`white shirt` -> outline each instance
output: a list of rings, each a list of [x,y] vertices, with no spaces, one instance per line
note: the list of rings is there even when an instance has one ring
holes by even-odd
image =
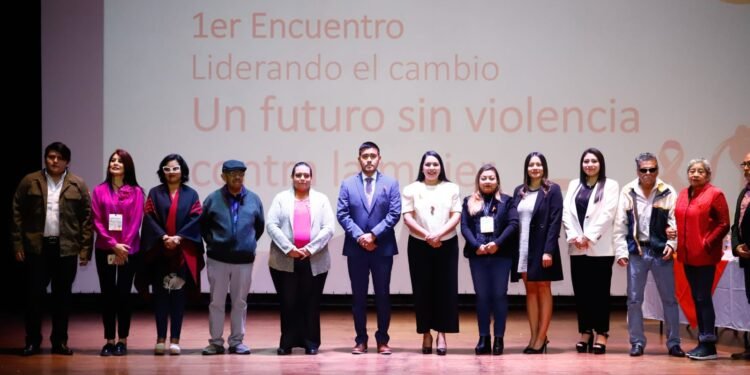
[[[418,224],[429,232],[436,232],[441,229],[450,218],[451,214],[455,212],[461,213],[462,205],[458,184],[443,181],[436,185],[427,185],[422,182],[415,182],[406,186],[402,193],[402,213],[413,212],[414,217]],[[457,234],[455,227],[441,238],[441,242],[452,238]],[[425,240],[419,234],[411,233],[413,237]]]
[[[44,232],[44,237],[56,237],[60,235],[59,218],[59,207],[60,195],[65,177],[67,173],[67,169],[62,175],[56,184],[52,178],[45,169],[45,174],[47,182],[47,195],[46,216]]]
[[[639,183],[638,189],[634,189],[635,193],[635,202],[638,215],[637,232],[638,240],[642,242],[645,241],[649,241],[651,215],[656,194],[656,188],[652,189],[650,196],[646,198]]]

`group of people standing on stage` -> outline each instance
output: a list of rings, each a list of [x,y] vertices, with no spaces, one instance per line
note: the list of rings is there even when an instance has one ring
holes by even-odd
[[[277,355],[289,355],[296,346],[309,355],[317,354],[321,343],[319,306],[331,261],[327,244],[335,232],[334,216],[345,232],[343,248],[351,284],[355,336],[354,355],[368,352],[367,295],[371,276],[377,314],[376,351],[389,355],[390,281],[394,255],[399,253],[394,228],[402,216],[409,233],[407,253],[415,307],[417,333],[422,334],[421,353],[447,354],[446,334],[459,332],[458,287],[459,228],[465,239],[463,254],[468,260],[475,292],[479,337],[475,354],[503,354],[509,281],[524,280],[530,333],[524,354],[546,353],[553,307],[551,282],[564,279],[558,238],[563,227],[566,236],[580,337],[574,348],[580,353],[606,354],[609,331],[609,300],[613,263],[627,268],[628,327],[632,356],[642,356],[646,345],[641,308],[648,271],[653,275],[664,308],[668,355],[698,359],[716,359],[712,289],[716,265],[722,256],[722,241],[729,229],[728,205],[722,192],[711,183],[711,166],[704,158],[690,161],[687,171],[690,186],[678,193],[658,177],[658,161],[652,153],[639,154],[635,161],[637,178],[623,187],[607,176],[603,153],[592,147],[581,153],[579,178],[572,180],[563,198],[560,186],[549,180],[548,162],[542,153],[532,152],[525,158],[523,182],[510,196],[501,189],[500,174],[494,165],[482,165],[476,175],[474,191],[462,200],[458,185],[449,181],[441,156],[433,150],[423,153],[417,180],[400,190],[398,181],[377,170],[382,156],[376,143],[364,142],[357,151],[361,171],[341,182],[335,213],[328,197],[312,188],[313,170],[304,160],[294,165],[291,172],[291,188],[276,194],[266,214],[259,196],[244,186],[245,163],[229,159],[222,164],[223,185],[201,202],[196,191],[187,185],[190,167],[178,153],[165,156],[157,168],[160,184],[146,194],[137,183],[133,158],[120,148],[110,155],[105,180],[90,193],[83,180],[69,171],[70,149],[58,141],[45,148],[45,169],[25,176],[14,195],[12,234],[16,259],[25,263],[27,307],[25,356],[41,353],[41,302],[48,284],[52,282],[52,353],[71,355],[67,333],[72,284],[79,264],[86,265],[94,253],[101,290],[105,344],[101,356],[126,355],[131,315],[130,293],[133,283],[140,292],[152,291],[157,329],[156,354],[180,354],[181,328],[188,290],[200,291],[200,273],[205,265],[210,286],[209,341],[202,354],[251,354],[244,341],[247,306],[257,242],[265,232],[272,238],[268,266],[280,301],[281,334]],[[675,296],[673,256],[682,261],[695,304],[699,325],[699,346],[685,354],[680,346],[678,308]],[[731,246],[745,271],[746,290],[750,304],[750,219],[750,152],[742,164],[748,184],[738,198]],[[223,335],[226,295],[231,296],[231,327],[226,350]],[[748,359],[748,349],[732,357]]]

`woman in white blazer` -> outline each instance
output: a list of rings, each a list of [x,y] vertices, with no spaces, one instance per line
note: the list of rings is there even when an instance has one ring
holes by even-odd
[[[305,354],[313,355],[318,353],[320,342],[320,302],[330,264],[330,257],[327,245],[334,233],[335,219],[329,199],[323,194],[310,188],[312,177],[312,169],[308,163],[298,162],[292,169],[293,189],[282,191],[275,196],[268,211],[266,222],[266,229],[272,240],[269,255],[269,264],[272,280],[280,300],[281,330],[280,344],[277,352],[278,356],[291,354],[293,346],[305,348]]]
[[[571,275],[578,321],[578,329],[582,338],[576,345],[576,349],[579,353],[592,352],[596,354],[605,354],[609,328],[609,301],[612,271],[615,253],[612,244],[613,223],[619,197],[619,186],[616,181],[606,178],[605,160],[603,154],[597,148],[588,148],[581,154],[579,178],[571,181],[567,190],[563,210],[563,224],[565,229],[570,257]]]

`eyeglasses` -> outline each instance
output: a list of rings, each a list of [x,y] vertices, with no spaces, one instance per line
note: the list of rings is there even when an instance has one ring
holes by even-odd
[[[750,167],[750,161],[746,161],[741,163],[740,162],[740,167]]]
[[[165,173],[175,173],[180,172],[181,169],[180,166],[171,167],[167,166],[163,166],[161,170]]]
[[[658,168],[640,168],[639,171],[644,174],[649,173],[655,174],[658,170]]]

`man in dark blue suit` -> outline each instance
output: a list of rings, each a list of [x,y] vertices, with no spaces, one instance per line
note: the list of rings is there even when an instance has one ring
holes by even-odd
[[[732,247],[734,255],[740,257],[740,265],[744,270],[746,295],[750,304],[750,151],[745,156],[741,164],[746,181],[746,185],[741,191],[737,200],[737,204],[735,212],[734,224],[732,228]],[[745,337],[745,351],[732,354],[732,359],[737,359],[750,360],[750,345]]]
[[[356,332],[355,345],[351,354],[362,354],[367,352],[368,338],[366,325],[367,313],[367,298],[370,274],[372,274],[377,314],[377,330],[375,334],[379,354],[390,354],[388,329],[390,322],[390,280],[394,254],[398,253],[394,227],[400,219],[401,209],[401,201],[398,181],[377,171],[381,159],[379,147],[374,142],[364,142],[359,148],[358,160],[361,167],[361,172],[344,180],[341,185],[337,205],[337,218],[345,233],[343,255],[347,257],[347,263],[353,298],[352,307]]]

